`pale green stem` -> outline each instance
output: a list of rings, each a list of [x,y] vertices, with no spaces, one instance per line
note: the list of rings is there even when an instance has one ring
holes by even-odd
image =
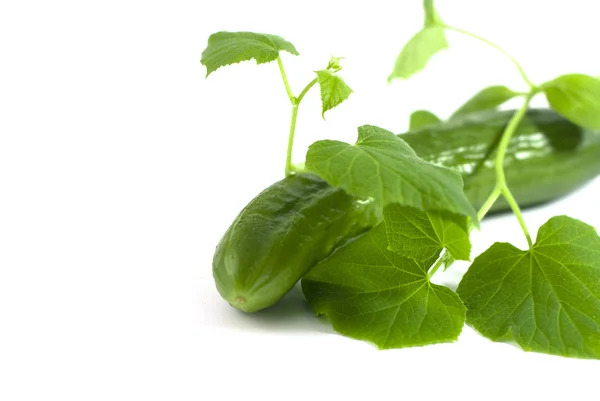
[[[495,162],[496,176],[496,186],[488,198],[478,212],[477,217],[480,222],[489,211],[500,195],[504,196],[518,220],[530,248],[532,247],[533,243],[530,235],[517,202],[511,192],[507,185],[504,169],[504,162],[509,143],[516,130],[526,113],[531,100],[538,90],[533,89],[526,97],[525,101],[521,108],[514,114],[506,128],[499,143]],[[446,249],[442,254],[433,267],[429,270],[428,274],[429,280],[445,261],[447,266],[455,262]],[[468,228],[469,233],[474,227],[471,222]]]
[[[480,209],[478,212],[477,217],[479,221],[481,221],[489,211],[496,201],[501,193],[502,193],[502,189],[497,186],[496,186],[484,204]]]
[[[517,202],[508,188],[509,187],[505,187],[502,193],[505,198],[511,207],[512,210],[518,220],[522,230],[527,240],[530,249],[533,245],[532,240],[526,225],[520,209]]]
[[[532,96],[530,94],[526,98],[524,103],[521,107],[511,118],[506,128],[498,145],[495,164],[496,176],[496,186],[502,188],[502,189],[506,187],[506,181],[504,169],[504,162],[509,143],[518,126],[525,115],[529,105]]]
[[[530,247],[533,245],[531,237],[526,226],[519,207],[506,183],[504,168],[504,162],[507,148],[512,137],[521,121],[524,117],[526,113],[532,98],[537,91],[533,90],[525,99],[525,102],[517,112],[513,116],[504,132],[501,140],[499,144],[496,159],[496,172],[497,180],[496,187],[501,189],[502,194],[506,199],[517,218]]]
[[[292,153],[296,123],[298,111],[298,104],[294,102],[292,106],[292,111],[288,141],[285,170],[285,175],[287,176],[291,175],[293,171],[292,160]]]
[[[448,254],[448,252],[446,249],[441,255],[434,266],[429,270],[428,274],[428,278],[430,281],[433,276],[442,265],[444,261],[446,254]]]
[[[502,193],[502,188],[496,185],[484,203],[481,207],[477,214],[478,221],[481,221],[489,211]],[[471,220],[468,227],[469,234],[475,227],[475,226]]]
[[[478,35],[468,31],[459,28],[444,24],[440,25],[446,29],[454,31],[476,39],[489,45],[496,49],[502,53],[515,65],[523,79],[532,90],[536,89],[537,87],[528,77],[521,66],[514,57],[502,48],[494,43]]]
[[[294,168],[292,164],[292,154],[297,118],[299,104],[308,91],[317,83],[317,79],[312,80],[302,91],[298,97],[294,97],[289,84],[281,59],[278,56],[277,60],[279,68],[285,87],[288,96],[292,105],[292,109],[286,156],[285,175],[288,176],[294,172]]]
[[[295,170],[295,169],[292,163],[292,154],[294,139],[297,116],[298,112],[298,108],[303,98],[310,89],[318,82],[316,78],[312,81],[305,87],[297,98],[293,98],[292,103],[292,112],[288,142],[286,160],[285,175],[288,176],[292,174]]]
[[[277,60],[279,68],[285,87],[288,97],[292,103],[293,104],[295,100],[286,75],[282,62],[280,57],[278,55]]]
[[[303,98],[306,94],[318,81],[318,80],[319,79],[315,78],[306,86],[300,94],[297,99],[297,102],[299,105]]]

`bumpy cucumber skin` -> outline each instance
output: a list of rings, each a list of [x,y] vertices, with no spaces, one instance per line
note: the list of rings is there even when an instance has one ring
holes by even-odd
[[[507,182],[513,194],[521,207],[537,205],[566,195],[600,174],[600,133],[587,131],[565,119],[549,109],[530,109],[510,141],[507,151],[504,166]],[[495,186],[495,150],[505,128],[514,111],[488,111],[469,114],[451,121],[426,127],[400,135],[415,151],[423,159],[437,164],[456,169],[463,175],[465,194],[477,210],[483,204]],[[508,210],[508,205],[501,197],[492,208],[493,212]]]
[[[382,221],[374,203],[357,200],[340,189],[333,188],[314,175],[296,174],[277,182],[259,194],[241,211],[218,244],[213,261],[213,273],[218,291],[232,306],[247,312],[254,312],[272,305],[285,295],[314,264],[329,255],[336,247]],[[505,170],[508,183],[514,196],[522,207],[543,203],[565,195],[600,174],[600,134],[584,131],[548,109],[529,111],[510,142],[505,161]],[[459,119],[426,127],[399,135],[425,160],[458,170],[463,176],[466,196],[477,209],[483,204],[495,185],[494,159],[496,146],[513,112],[492,111],[468,114]],[[491,211],[507,210],[508,205],[500,199]]]
[[[348,239],[356,236],[375,225],[381,218],[373,202],[362,202],[338,188],[333,188],[316,176],[307,174],[296,174],[277,182],[259,194],[241,211],[218,244],[213,261],[213,273],[219,294],[233,306],[246,312],[254,312],[272,305],[287,293],[302,276],[318,261],[324,258],[334,249]]]

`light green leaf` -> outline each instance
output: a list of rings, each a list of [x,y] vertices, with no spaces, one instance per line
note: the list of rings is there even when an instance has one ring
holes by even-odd
[[[207,70],[207,76],[220,67],[252,59],[255,59],[257,64],[267,63],[276,60],[281,50],[286,51],[294,55],[299,54],[294,46],[289,42],[278,36],[274,35],[246,32],[218,32],[211,35],[208,40],[208,44],[201,57],[201,64],[206,66]]]
[[[384,218],[389,246],[390,250],[406,257],[421,261],[438,257],[443,248],[447,248],[454,259],[461,260],[469,260],[471,247],[467,217],[445,212],[424,212],[408,207],[393,204],[384,208]]]
[[[423,263],[402,257],[386,249],[385,225],[381,224],[362,236],[340,248],[332,255],[315,266],[302,280],[302,289],[311,308],[318,315],[326,315],[336,331],[350,337],[371,342],[381,349],[408,347],[456,340],[464,325],[465,309],[457,294],[446,287],[430,283],[426,271],[435,261],[435,257]]]
[[[451,117],[451,119],[462,115],[474,112],[486,110],[494,109],[513,98],[520,95],[519,93],[512,90],[505,86],[498,85],[488,87],[480,91],[471,98],[458,109]]]
[[[507,243],[497,243],[477,257],[458,287],[458,292],[468,309],[467,321],[482,334],[495,341],[514,340],[525,350],[573,357],[600,358],[600,240],[594,228],[580,221],[564,216],[558,216],[551,219],[540,228],[536,241],[531,250],[522,251]]]
[[[426,110],[417,110],[411,114],[410,119],[410,123],[409,130],[420,128],[425,126],[440,123],[441,121],[436,115]]]
[[[579,74],[571,74],[561,76],[541,86],[552,108],[566,118],[579,125],[589,129],[600,129],[600,79],[585,75]]]
[[[393,202],[427,211],[447,211],[473,218],[473,222],[477,224],[475,212],[463,192],[463,182],[460,173],[451,169],[435,165],[419,158],[406,142],[387,130],[375,126],[365,125],[358,128],[358,140],[354,146],[340,141],[324,140],[313,143],[308,150],[306,160],[306,169],[318,175],[334,187],[341,187],[349,193],[362,199],[373,198],[383,206]]]
[[[410,40],[403,48],[397,59],[393,70],[388,79],[390,81],[396,78],[407,79],[419,71],[423,70],[429,61],[435,54],[448,47],[448,45],[443,28],[438,26],[430,26],[424,28],[415,35]]]
[[[324,119],[324,113],[340,104],[349,97],[349,95],[354,91],[346,84],[342,78],[328,69],[316,71],[318,82],[320,86],[322,105],[322,115]]]
[[[340,62],[343,57],[335,57],[331,56],[330,60],[326,69],[332,71],[332,72],[336,72],[342,69]]]

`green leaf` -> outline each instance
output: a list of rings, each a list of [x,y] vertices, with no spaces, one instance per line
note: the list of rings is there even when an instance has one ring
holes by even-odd
[[[491,86],[481,90],[460,107],[451,117],[451,119],[462,115],[478,111],[494,109],[513,98],[520,95],[519,93],[512,90],[505,86],[500,85],[496,86]]]
[[[421,261],[439,257],[441,250],[446,247],[454,259],[461,260],[470,260],[471,243],[469,238],[468,221],[466,217],[451,213],[443,212],[424,212],[408,207],[393,204],[384,208],[384,218],[389,246],[390,250],[406,257]]]
[[[211,35],[208,40],[208,44],[201,57],[201,64],[206,66],[207,70],[206,76],[223,66],[241,62],[246,60],[255,59],[257,64],[267,63],[276,60],[281,50],[286,51],[294,55],[299,54],[294,46],[289,42],[278,36],[274,35],[246,32],[218,32]]]
[[[437,53],[448,47],[448,45],[443,28],[438,26],[430,26],[424,28],[414,36],[410,40],[403,48],[397,59],[393,70],[387,81],[390,81],[396,78],[407,79],[419,71],[423,70],[430,59]]]
[[[344,81],[343,79],[331,71],[329,69],[316,71],[318,82],[320,86],[322,105],[322,115],[324,119],[325,112],[337,106],[347,99],[353,91]]]
[[[600,79],[585,75],[579,74],[571,74],[561,76],[541,86],[552,108],[566,118],[579,125],[589,129],[600,129]]]
[[[495,341],[514,340],[525,350],[573,357],[600,358],[600,240],[594,228],[580,221],[564,216],[558,216],[551,219],[540,228],[536,242],[530,250],[522,251],[507,243],[497,243],[477,257],[458,287],[458,292],[468,309],[467,321],[482,334]]]
[[[349,193],[362,199],[373,198],[383,206],[393,202],[427,211],[447,211],[473,218],[473,222],[477,224],[475,212],[463,192],[463,182],[460,174],[456,171],[427,162],[418,157],[406,142],[387,130],[375,126],[365,125],[358,128],[358,140],[354,146],[340,141],[324,140],[313,143],[308,150],[306,160],[306,169],[318,175],[334,187],[341,187]]]
[[[405,258],[386,249],[385,225],[381,224],[362,236],[340,248],[332,255],[315,266],[302,280],[302,287],[306,298],[315,315],[327,315],[335,330],[349,337],[372,342],[381,349],[408,347],[456,340],[464,325],[465,309],[457,294],[446,287],[429,283],[426,271],[435,261],[435,257],[420,263],[411,259]]]
[[[409,130],[420,128],[425,126],[440,123],[441,121],[436,115],[426,110],[417,110],[411,114],[410,119],[410,123]]]

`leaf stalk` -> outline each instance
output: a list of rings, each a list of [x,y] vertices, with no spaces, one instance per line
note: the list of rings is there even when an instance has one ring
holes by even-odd
[[[286,92],[291,103],[294,104],[294,97],[285,72],[281,58],[278,55],[277,60],[277,61],[282,78],[286,91]]]
[[[279,68],[286,91],[287,94],[292,106],[292,108],[286,156],[285,169],[285,177],[289,176],[295,172],[292,162],[292,155],[295,132],[296,124],[297,122],[298,108],[302,100],[307,93],[317,82],[316,78],[311,81],[302,91],[298,97],[294,96],[290,86],[280,56],[277,60]]]
[[[497,151],[495,164],[496,174],[496,184],[494,189],[478,212],[477,217],[480,222],[483,219],[500,196],[504,197],[515,215],[526,238],[529,248],[533,247],[533,242],[525,222],[518,204],[508,186],[506,180],[504,169],[504,163],[507,149],[511,139],[520,123],[523,119],[527,111],[532,98],[537,94],[537,89],[533,89],[526,95],[524,104],[521,107],[512,117],[502,135]],[[429,270],[428,275],[430,279],[444,262],[448,268],[454,261],[446,248],[435,265]],[[471,221],[468,228],[469,232],[475,227]]]
[[[502,48],[496,44],[478,35],[468,31],[452,26],[445,24],[439,25],[445,29],[457,32],[475,39],[479,41],[483,42],[499,51],[507,57],[515,66],[518,70],[519,73],[530,89],[530,92],[537,92],[538,88],[529,78],[526,74],[523,68],[513,56]]]

